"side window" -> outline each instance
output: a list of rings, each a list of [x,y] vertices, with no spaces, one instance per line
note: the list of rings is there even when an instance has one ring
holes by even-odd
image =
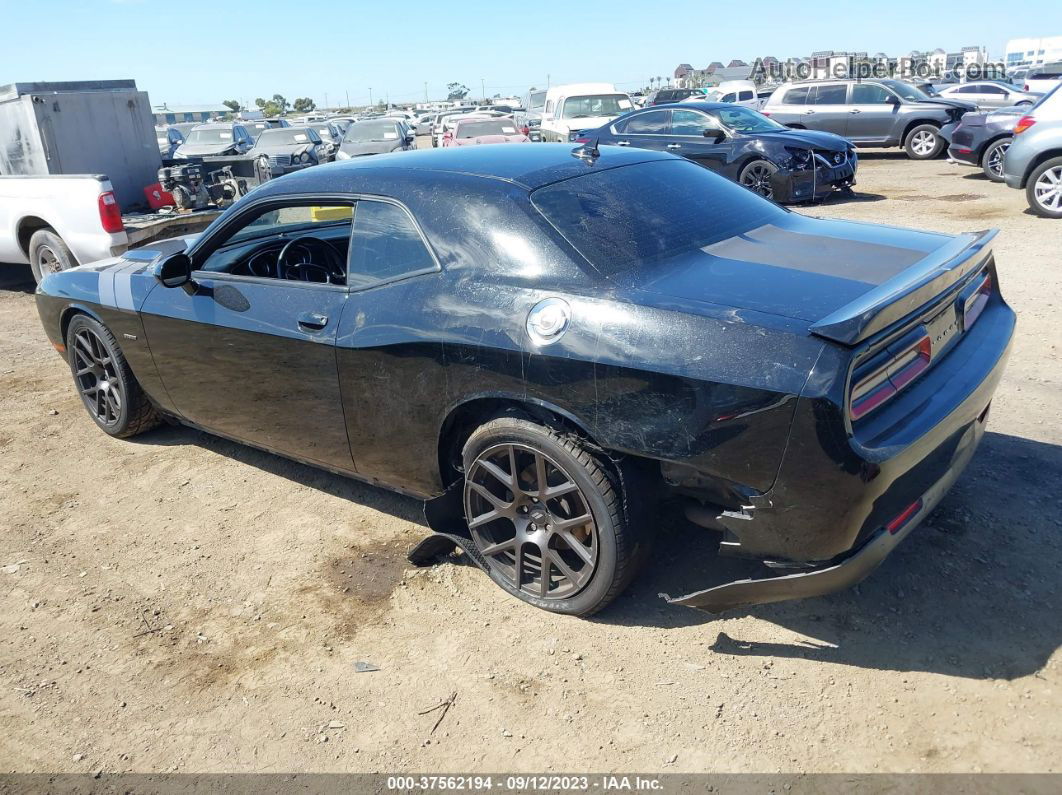
[[[835,85],[815,86],[813,93],[809,95],[807,104],[822,105],[833,105],[846,104],[847,90],[847,86],[843,84],[841,85]]]
[[[702,136],[705,129],[712,126],[705,115],[696,111],[675,109],[672,113],[672,134],[677,135]]]
[[[626,134],[668,134],[668,111],[660,111],[651,111],[631,117],[628,121],[625,130]]]
[[[554,103],[553,99],[546,102],[544,113],[546,115],[552,115],[554,107]]]
[[[974,94],[981,93],[979,86],[973,85],[964,85],[966,86],[961,86],[955,89],[953,93],[968,94]]]
[[[748,89],[747,91],[741,91],[738,98],[740,101],[751,100],[754,98],[754,93]]]
[[[991,94],[1002,95],[1007,93],[1003,88],[995,85],[988,84],[983,86],[982,85],[981,93],[986,94]]]
[[[721,101],[731,103],[735,101],[735,94],[732,92],[724,95],[721,99]]]
[[[408,214],[398,206],[381,201],[361,200],[357,204],[348,265],[348,284],[353,287],[363,287],[436,268],[435,262]]]
[[[802,105],[806,104],[810,87],[805,86],[791,89],[785,93],[783,100],[783,104],[794,105]]]
[[[883,87],[871,84],[860,83],[853,86],[852,99],[852,104],[883,104],[887,103],[890,95]]]

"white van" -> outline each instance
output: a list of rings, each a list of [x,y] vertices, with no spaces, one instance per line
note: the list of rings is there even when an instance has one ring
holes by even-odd
[[[580,83],[556,86],[548,88],[542,113],[541,140],[545,142],[570,142],[578,138],[582,131],[596,129],[634,108],[629,96],[607,83]]]

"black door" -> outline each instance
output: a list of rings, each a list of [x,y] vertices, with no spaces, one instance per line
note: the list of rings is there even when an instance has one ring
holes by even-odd
[[[733,146],[731,139],[726,135],[719,123],[713,116],[697,110],[676,109],[672,110],[671,131],[672,142],[679,146],[670,150],[720,173],[729,162]]]
[[[216,250],[205,256],[193,254],[195,290],[157,286],[142,307],[144,326],[159,375],[176,409],[189,421],[211,431],[337,469],[354,470],[346,433],[337,369],[335,341],[341,315],[349,295],[344,278],[322,276],[322,268],[334,270],[337,261],[344,270],[350,231],[350,208],[291,207],[248,213],[245,225],[218,231],[225,241],[203,241]],[[316,244],[287,259],[293,266],[278,268],[275,260],[284,243],[307,235],[333,248],[336,256],[324,257]]]
[[[664,151],[668,151],[668,135],[671,110],[648,110],[633,114],[615,125],[616,133],[609,131],[606,135],[599,138],[599,143]],[[606,125],[605,130],[609,130],[609,125]]]

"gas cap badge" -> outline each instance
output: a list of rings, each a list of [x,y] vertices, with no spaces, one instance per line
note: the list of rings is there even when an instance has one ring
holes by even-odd
[[[527,315],[526,328],[528,335],[536,345],[543,346],[551,344],[559,340],[569,327],[571,318],[571,310],[569,304],[561,298],[551,297],[540,301],[534,305]]]

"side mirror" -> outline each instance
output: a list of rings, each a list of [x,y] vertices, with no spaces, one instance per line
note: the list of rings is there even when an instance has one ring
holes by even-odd
[[[899,106],[900,102],[899,98],[894,95],[890,94],[887,99],[888,103],[894,106]]]
[[[192,262],[188,255],[183,253],[178,253],[170,256],[155,266],[154,277],[165,287],[170,288],[191,285]]]
[[[705,138],[711,138],[717,143],[725,137],[725,133],[722,129],[711,127],[706,127],[702,133]]]

